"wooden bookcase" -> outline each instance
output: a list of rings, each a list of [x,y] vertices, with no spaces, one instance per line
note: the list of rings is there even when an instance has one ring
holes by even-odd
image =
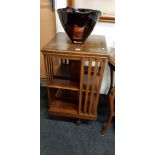
[[[49,102],[49,114],[52,115],[60,116],[77,118],[79,119],[96,120],[97,116],[97,108],[100,90],[105,68],[106,62],[108,58],[107,47],[104,36],[91,35],[84,44],[72,44],[65,33],[58,33],[53,40],[52,40],[42,49],[42,53],[44,56],[44,60],[46,73],[47,83],[47,87]]]

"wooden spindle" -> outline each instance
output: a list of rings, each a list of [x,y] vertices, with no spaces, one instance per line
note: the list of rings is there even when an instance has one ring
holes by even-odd
[[[63,59],[61,57],[61,64],[63,64]]]
[[[52,57],[51,61],[52,59],[52,78],[54,78],[54,61]]]
[[[52,63],[52,59],[53,58],[49,57],[49,63],[50,75],[50,80],[53,80],[53,74]]]
[[[94,91],[96,80],[97,73],[98,69],[98,60],[99,62],[98,58],[95,63],[95,67],[93,79],[91,93],[90,101],[89,110],[89,114],[93,113],[92,112],[92,105],[94,98]]]
[[[49,78],[48,76],[49,80],[50,81],[51,81],[50,74],[50,70],[49,61],[49,57],[47,57],[47,64],[48,74]]]
[[[105,60],[102,60],[101,65],[100,77],[99,80],[98,84],[97,88],[98,86],[97,91],[96,98],[94,108],[94,113],[96,116],[98,102],[100,91],[101,86],[104,72],[105,66]],[[104,61],[104,62],[103,63],[103,61]]]
[[[48,103],[49,108],[51,104],[51,99],[50,92],[48,91],[50,91],[48,87],[49,77],[48,70],[47,65],[48,67],[47,58],[45,54],[44,57],[44,62],[46,74],[47,81],[46,79],[47,83],[47,87],[48,97],[49,101],[48,99],[49,102]]]
[[[80,80],[80,86],[79,99],[79,115],[81,112],[82,98],[83,85],[83,81],[84,67],[84,61],[82,57],[81,62],[81,67]]]
[[[48,84],[49,79],[48,70],[47,66],[48,66],[47,62],[47,58],[45,54],[44,59],[45,70],[46,72],[47,84]]]
[[[51,56],[49,59],[50,66],[50,70],[51,80],[53,80],[54,71],[53,70],[53,60]]]
[[[86,89],[85,98],[84,109],[84,113],[87,113],[87,109],[88,99],[88,94],[90,82],[91,70],[92,64],[92,60],[89,60],[88,74],[87,76]]]
[[[65,64],[67,64],[67,59],[65,59]]]

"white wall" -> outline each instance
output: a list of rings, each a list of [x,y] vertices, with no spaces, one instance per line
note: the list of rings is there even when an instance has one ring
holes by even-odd
[[[102,15],[105,14],[103,15],[107,14],[113,16],[115,15],[115,0],[89,0],[89,3],[88,0],[74,0],[74,7],[79,8],[87,8],[99,10],[102,12]]]
[[[108,50],[108,52],[112,51],[110,50],[115,47],[115,24],[113,23],[98,22],[95,27],[91,34],[102,35],[104,35],[106,39]],[[109,74],[110,76],[109,68],[110,67],[106,66],[105,75],[102,83],[101,92],[102,94],[106,94],[108,91],[110,83],[110,78]],[[59,20],[58,14],[56,12],[56,18],[57,32],[64,32],[64,30]],[[67,6],[66,0],[61,0],[61,3],[59,0],[57,1],[56,2],[56,9],[58,8],[62,8]]]
[[[59,32],[64,32],[64,30],[60,22],[57,11],[58,8],[63,8],[67,6],[67,1],[65,0],[56,0],[55,2],[55,6],[56,10],[55,8],[56,12],[56,27],[57,27],[56,31]]]
[[[114,49],[115,45],[115,34],[114,29],[115,31],[115,27],[114,23],[110,23],[98,22],[93,31],[92,30],[92,34],[103,35],[105,36],[107,44],[108,50],[109,53],[113,47]],[[102,82],[101,91],[102,94],[106,94],[108,91],[110,84],[110,70],[108,65],[107,65],[105,70],[104,77],[104,78]]]

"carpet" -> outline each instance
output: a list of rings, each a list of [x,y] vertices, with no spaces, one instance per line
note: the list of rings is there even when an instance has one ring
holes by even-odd
[[[115,123],[114,119],[110,127],[107,132],[104,136],[101,136],[101,128],[104,124],[108,117],[109,113],[107,101],[108,101],[106,95],[100,95],[98,110],[98,117],[97,121],[82,121],[80,125],[76,125],[74,121],[74,119],[66,118],[51,116],[48,115],[48,102],[47,91],[46,87],[41,87],[40,90],[40,155],[114,155],[115,153]]]

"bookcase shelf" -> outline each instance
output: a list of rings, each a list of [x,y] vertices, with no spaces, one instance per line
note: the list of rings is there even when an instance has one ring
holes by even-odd
[[[70,68],[69,64],[61,64],[56,72],[55,76],[54,74],[54,78],[50,83],[49,81],[48,87],[58,88],[74,90],[78,91],[80,90],[79,86],[80,80],[79,82],[79,77],[78,77],[79,75],[75,77],[72,74],[71,68]],[[87,75],[88,71],[88,67],[86,65],[84,68],[83,85],[83,90],[81,91],[85,92],[86,90]],[[90,77],[90,81],[89,85],[90,89],[88,91],[90,92],[92,88],[93,75],[94,71],[94,67],[92,67],[92,69]],[[96,94],[97,90],[97,82],[96,82],[94,87],[94,91]],[[98,72],[96,76],[96,81],[100,81],[99,80],[100,76]]]
[[[67,102],[57,99],[51,102],[51,105],[49,109],[49,114],[54,113],[61,113],[62,117],[64,115],[68,115],[66,116],[71,115],[77,115],[78,113],[78,105],[76,104],[71,103]]]
[[[51,88],[56,88],[67,89],[72,90],[79,91],[79,83],[74,81],[61,79],[54,79],[48,83],[48,87]]]

